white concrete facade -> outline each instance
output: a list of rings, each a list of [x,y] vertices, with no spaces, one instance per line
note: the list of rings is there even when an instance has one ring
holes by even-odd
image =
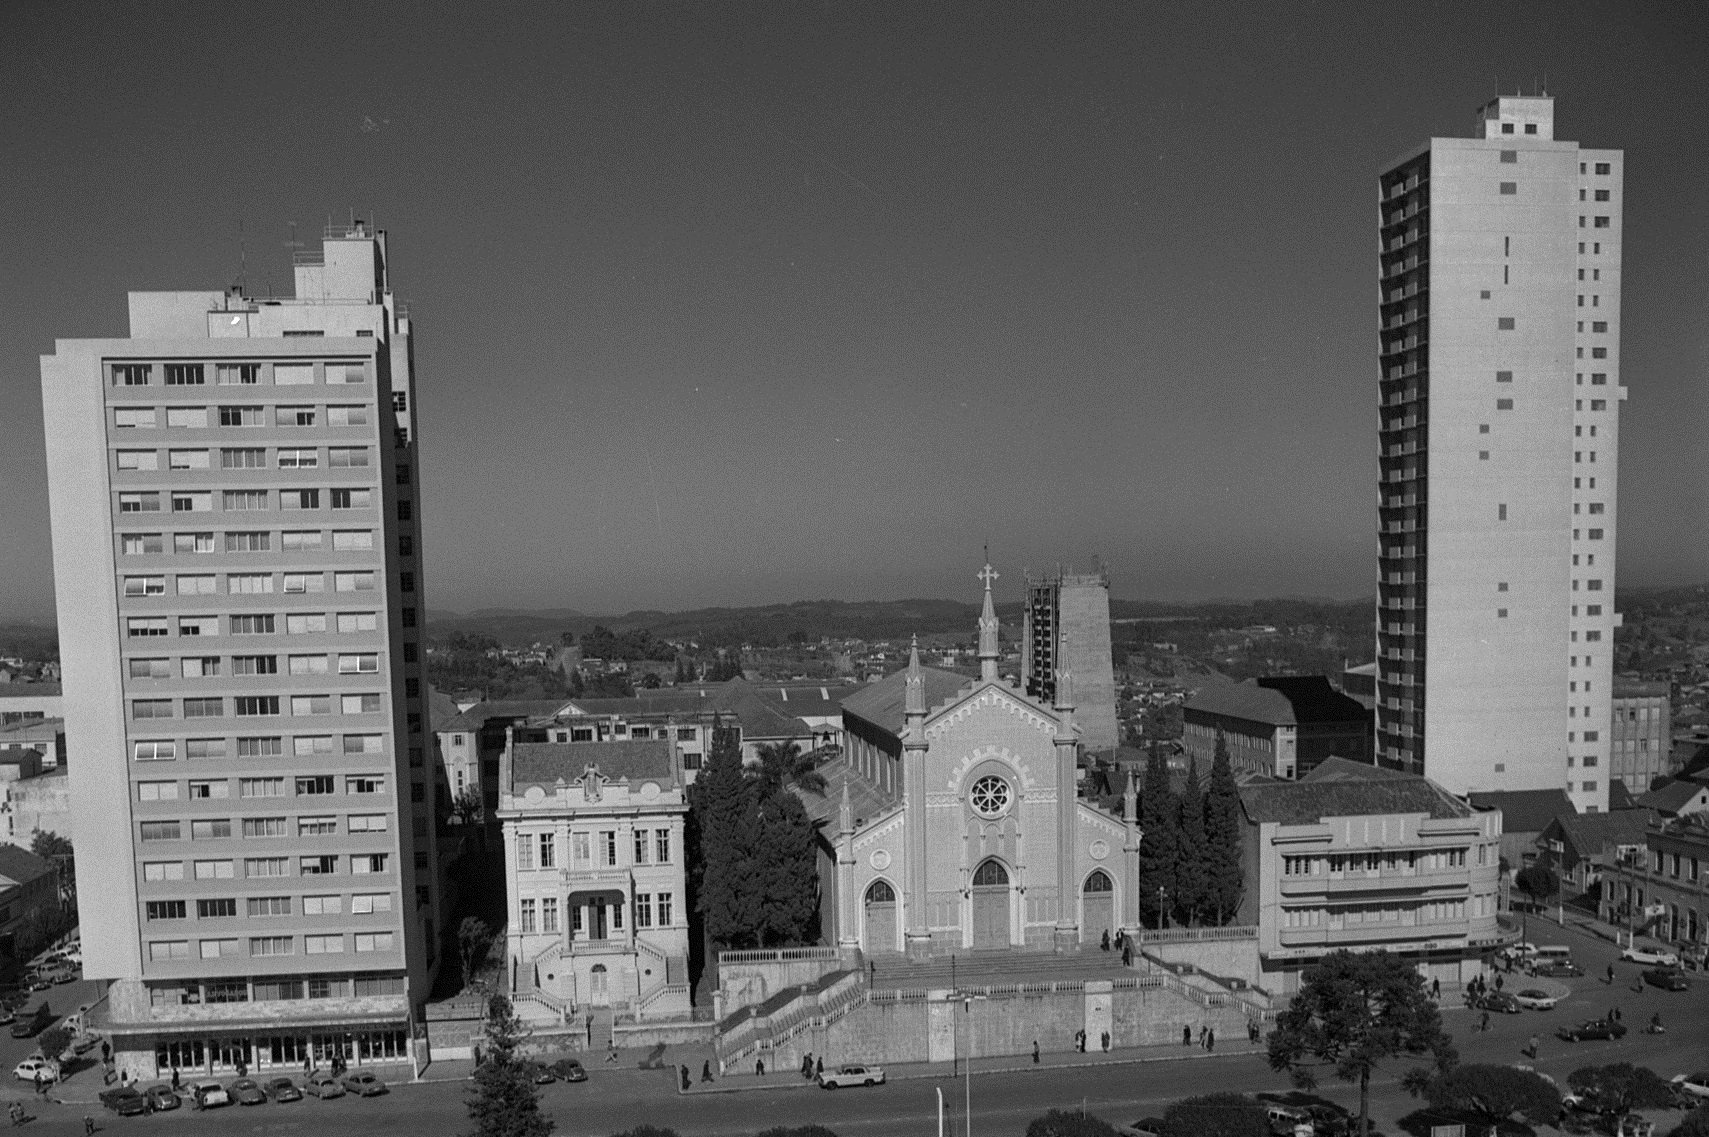
[[[1377,754],[1382,764],[1427,775],[1453,792],[1565,787],[1581,812],[1607,807],[1615,561],[1619,379],[1622,154],[1554,139],[1552,99],[1503,96],[1480,110],[1474,139],[1435,138],[1381,174],[1381,342]]]

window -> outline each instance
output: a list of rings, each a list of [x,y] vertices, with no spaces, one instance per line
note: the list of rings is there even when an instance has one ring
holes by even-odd
[[[118,386],[147,386],[150,382],[152,367],[148,364],[113,364],[112,369],[113,385]]]
[[[310,776],[299,776],[294,780],[297,796],[316,796],[329,795],[335,792],[334,781],[332,775],[314,775]]]
[[[275,632],[275,616],[269,615],[233,615],[230,619],[231,635],[248,635],[271,634]]]
[[[338,572],[334,574],[335,582],[335,591],[341,592],[370,591],[376,589],[376,573],[371,571],[365,572]]]
[[[342,897],[338,895],[324,895],[322,896],[304,896],[302,900],[302,911],[304,915],[337,915],[342,914]]]
[[[280,956],[294,954],[294,939],[290,936],[271,936],[269,937],[250,937],[250,956]]]
[[[193,780],[188,783],[189,797],[198,800],[229,799],[229,781],[225,779],[216,780]]]
[[[238,739],[238,758],[274,757],[283,755],[283,739],[278,737],[250,737]]]
[[[123,471],[134,471],[143,470],[148,471],[159,470],[158,453],[152,450],[121,450],[116,453],[116,461],[117,469]]]
[[[240,798],[264,798],[284,796],[284,779],[280,777],[239,778]],[[246,819],[246,827],[250,819]],[[249,835],[246,828],[245,836]]]
[[[143,877],[146,882],[158,882],[180,880],[184,880],[184,866],[182,862],[176,861],[167,862],[143,862]]]
[[[186,741],[186,753],[188,758],[193,760],[206,759],[223,759],[226,755],[226,743],[224,738],[191,738]]]
[[[125,556],[159,554],[164,552],[164,535],[159,533],[130,533],[121,535],[121,552]]]
[[[294,635],[323,633],[327,631],[327,622],[325,613],[287,614],[287,634]]]
[[[1515,150],[1500,150],[1500,162],[1506,164],[1515,164],[1518,160],[1518,152]]]
[[[339,954],[343,952],[343,935],[304,935],[304,942],[305,954],[311,955],[324,954]]]
[[[377,653],[361,653],[359,654],[340,654],[338,658],[338,669],[340,674],[377,674],[379,670],[379,659]]]
[[[334,362],[325,364],[327,384],[337,383],[350,384],[365,382],[366,378],[366,365],[359,361]],[[366,334],[371,335],[371,331],[366,332],[358,331],[358,335]]]
[[[179,618],[178,625],[178,633],[181,637],[204,636],[213,636],[218,635],[218,618],[213,616],[184,616]]]
[[[225,551],[230,553],[270,552],[271,545],[270,541],[271,533],[263,531],[237,531],[225,533]]]
[[[658,893],[656,897],[657,922],[659,927],[669,927],[673,921],[673,898],[671,893]]]
[[[234,595],[253,594],[271,594],[274,590],[274,579],[272,573],[231,573],[227,577],[228,593]]]
[[[333,550],[338,551],[366,551],[375,548],[372,531],[334,531],[333,536]]]
[[[123,594],[127,597],[161,596],[165,594],[165,576],[133,576],[124,578],[123,585]]]
[[[281,714],[280,696],[239,696],[234,699],[235,714],[240,717],[271,717]]]
[[[345,734],[343,738],[343,754],[383,754],[383,740],[379,734]],[[347,785],[347,792],[383,792],[383,783],[378,788],[359,791]],[[359,780],[365,781],[372,780],[365,778],[359,779],[349,779],[352,784]]]
[[[321,754],[331,754],[333,750],[331,735],[300,735],[293,738],[292,743],[292,751],[295,756],[309,756]]]
[[[173,470],[206,470],[210,468],[209,452],[205,450],[183,450],[175,449],[169,451],[169,468]]]
[[[288,874],[288,857],[262,857],[260,858],[246,858],[244,862],[246,878],[284,877]]]
[[[373,490],[365,488],[334,488],[329,491],[331,508],[335,510],[371,507]]]
[[[199,574],[197,575],[177,575],[176,580],[176,591],[178,595],[211,595],[217,593],[216,578],[213,574]]]
[[[281,490],[280,495],[280,510],[310,510],[320,508],[319,489],[296,489],[294,490]]]
[[[133,753],[135,761],[151,761],[172,760],[176,759],[176,742],[172,740],[139,740],[134,743]]]
[[[659,829],[654,831],[654,843],[655,863],[664,864],[670,863],[671,857],[671,831],[667,829]]]
[[[219,406],[218,411],[219,425],[223,427],[247,427],[264,425],[263,408],[258,406]]]
[[[365,952],[388,951],[393,950],[393,932],[374,932],[372,933],[355,933],[354,938],[355,952]]]
[[[169,364],[164,365],[164,383],[168,386],[182,386],[203,385],[205,381],[204,365],[200,364]]]
[[[517,841],[517,869],[525,871],[534,869],[533,853],[534,844],[524,836]]]
[[[315,408],[311,406],[278,406],[276,410],[276,422],[279,427],[311,427],[315,425],[316,417]]]
[[[181,839],[181,826],[179,821],[145,821],[140,824],[140,840],[144,842],[175,840]]]
[[[169,628],[167,619],[163,617],[129,617],[127,621],[127,635],[132,638],[163,637],[169,635]]]
[[[167,407],[166,412],[166,427],[171,428],[204,428],[208,426],[207,407]]]
[[[328,674],[327,656],[323,655],[294,655],[289,658],[289,673],[295,675]]]
[[[385,790],[385,781],[382,775],[355,775],[346,778],[346,793],[351,794],[383,794]],[[378,744],[379,736],[371,735],[369,736],[346,736],[348,744],[350,737],[371,738]],[[376,752],[380,748],[376,745],[373,751],[364,752]]]
[[[144,428],[154,428],[157,422],[155,408],[115,408],[114,426],[119,429]]]
[[[183,532],[174,534],[173,543],[175,553],[200,555],[214,553],[216,550],[214,534],[210,532]]]
[[[1500,317],[1498,320],[1498,330],[1515,330],[1516,326],[1515,318],[1511,317]]]
[[[276,363],[273,368],[274,386],[309,385],[313,383],[315,366],[311,363]]]
[[[298,818],[297,829],[299,837],[310,836],[332,836],[338,833],[336,818],[329,816],[306,816]]]
[[[519,929],[521,933],[526,934],[537,932],[536,900],[532,898],[524,898],[519,900]]]
[[[356,854],[351,857],[351,872],[355,875],[383,874],[387,871],[388,854],[382,853],[372,853],[370,854]]]
[[[1498,520],[1504,521],[1507,520],[1507,508],[1506,504],[1498,504]]]
[[[277,657],[272,655],[244,655],[232,657],[232,675],[252,676],[257,675],[277,674]]]
[[[286,551],[300,551],[317,550],[322,548],[322,535],[319,530],[301,531],[288,531],[281,532],[281,547]]]
[[[1502,195],[1516,195],[1517,191],[1517,182],[1505,181],[1499,184],[1499,193]]]
[[[178,783],[174,781],[150,781],[137,783],[137,789],[138,801],[149,802],[178,799]]]
[[[377,693],[365,693],[363,694],[348,694],[341,696],[341,709],[343,714],[379,713],[383,711],[382,696]]]
[[[392,902],[392,895],[388,893],[358,893],[351,896],[351,913],[356,914],[367,914],[391,911],[393,907]]]
[[[1610,220],[1609,216],[1603,215],[1597,215],[1593,221],[1593,227],[1599,229],[1610,228]]]
[[[643,865],[649,863],[651,851],[647,831],[643,829],[636,829],[633,833],[633,846],[634,864]]]
[[[634,923],[636,928],[652,928],[652,895],[645,893],[637,893],[634,898]]]
[[[146,901],[146,919],[150,921],[186,919],[187,915],[187,905],[185,900]]]
[[[173,717],[173,703],[171,699],[141,699],[132,701],[132,718],[136,720],[157,719],[168,719]]]
[[[159,512],[161,508],[159,494],[155,492],[125,492],[119,494],[119,513]]]
[[[231,823],[229,819],[204,819],[191,821],[191,840],[209,840],[230,838],[232,834]]]
[[[170,660],[165,658],[133,658],[128,661],[128,676],[133,679],[154,678],[170,678]]]
[[[304,856],[299,858],[299,869],[300,875],[328,875],[337,873],[337,855],[323,854],[322,855]]]
[[[235,898],[210,898],[197,900],[197,915],[198,919],[233,917],[237,915]]]
[[[291,696],[291,714],[299,716],[324,715],[332,713],[331,697],[327,695],[307,695],[303,696]]]
[[[216,384],[221,385],[254,385],[258,383],[260,368],[260,364],[246,363],[236,364],[216,364]]]
[[[329,468],[367,468],[370,464],[369,450],[363,447],[330,447],[329,452]]]
[[[377,613],[360,613],[346,612],[338,614],[336,626],[339,634],[350,634],[362,632],[377,631]]]
[[[352,833],[364,832],[371,833],[384,832],[388,831],[388,819],[386,814],[352,814],[347,817],[348,831]]]
[[[185,941],[150,941],[149,946],[149,957],[151,962],[160,962],[174,960],[183,960],[189,958],[189,942]]]
[[[617,853],[617,831],[601,831],[599,835],[602,857],[602,864],[607,867],[614,867],[618,864]]]
[[[213,497],[211,492],[175,491],[171,495],[171,512],[178,513],[211,512],[213,508]]]
[[[328,425],[343,426],[365,425],[369,422],[367,407],[362,405],[346,406],[335,405],[327,407]]]
[[[325,573],[315,572],[313,573],[286,573],[283,577],[283,592],[290,594],[324,593]]]
[[[400,500],[396,503],[397,515],[398,519],[404,521],[412,520],[412,503],[408,500]]]
[[[554,868],[556,863],[555,852],[555,838],[553,834],[544,833],[538,835],[538,863],[540,868],[547,869]]]

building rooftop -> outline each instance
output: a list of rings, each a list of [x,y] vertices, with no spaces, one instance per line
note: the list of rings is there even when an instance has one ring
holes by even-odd
[[[54,871],[51,862],[23,848],[8,844],[0,844],[0,879],[15,885],[25,885]]]
[[[1666,697],[1671,695],[1671,684],[1663,681],[1648,681],[1616,677],[1612,684],[1613,698]]]
[[[1391,814],[1423,814],[1435,820],[1472,816],[1471,808],[1428,779],[1343,760],[1330,759],[1338,765],[1324,778],[1299,781],[1253,781],[1239,786],[1240,799],[1249,818],[1255,823],[1315,824],[1328,818]]]
[[[905,705],[905,692],[907,673],[904,668],[877,680],[843,699],[842,704],[845,715],[850,713],[900,738],[906,726]],[[920,672],[922,676],[927,713],[952,699],[976,681],[959,673],[921,666]]]
[[[1555,789],[1476,792],[1469,794],[1469,799],[1474,808],[1499,810],[1503,816],[1503,833],[1540,833],[1556,817],[1574,815],[1577,811],[1564,789]]]
[[[1551,831],[1558,832],[1580,857],[1594,856],[1610,846],[1642,844],[1647,826],[1656,815],[1646,808],[1561,816],[1545,829],[1545,834]]]
[[[14,681],[9,683],[0,683],[0,699],[15,698],[35,698],[62,695],[62,688],[60,682],[38,681]]]
[[[1644,794],[1635,799],[1637,806],[1653,810],[1665,816],[1678,816],[1685,812],[1692,812],[1689,808],[1703,795],[1709,792],[1709,784],[1695,779],[1676,779]]]
[[[1272,676],[1240,683],[1214,682],[1200,689],[1184,706],[1184,711],[1197,711],[1272,725],[1361,722],[1368,716],[1362,703],[1334,689],[1325,676]]]
[[[511,792],[516,793],[534,784],[550,790],[560,781],[573,782],[583,777],[589,765],[595,766],[606,781],[656,781],[673,786],[681,781],[671,743],[659,740],[555,743],[516,743],[511,750]]]
[[[809,816],[819,827],[834,830],[838,824],[843,789],[847,785],[853,816],[857,825],[871,820],[900,800],[900,794],[887,792],[858,772],[846,757],[840,756],[822,763],[816,770],[825,779],[826,787],[822,794],[793,787]]]

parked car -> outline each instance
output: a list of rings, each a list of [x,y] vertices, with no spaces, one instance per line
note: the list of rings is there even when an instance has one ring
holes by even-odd
[[[1680,969],[1673,967],[1658,967],[1642,971],[1642,979],[1650,985],[1668,991],[1676,992],[1688,990],[1692,984]]]
[[[345,1095],[344,1086],[328,1071],[318,1070],[311,1073],[304,1086],[304,1092],[322,1099],[334,1098]]]
[[[1506,992],[1496,992],[1492,991],[1481,997],[1476,1004],[1480,1009],[1501,1013],[1514,1014],[1522,1013],[1523,1007],[1514,995]]]
[[[23,982],[25,987],[31,992],[45,991],[52,988],[52,980],[48,978],[44,972],[32,972],[25,976]]]
[[[579,1060],[572,1058],[565,1058],[552,1063],[549,1068],[557,1080],[564,1082],[581,1082],[587,1080],[587,1074]]]
[[[1559,997],[1539,989],[1526,989],[1515,993],[1513,997],[1520,1006],[1530,1009],[1541,1010],[1551,1010],[1559,1003]]]
[[[51,1079],[57,1079],[60,1069],[58,1063],[39,1054],[35,1054],[24,1059],[14,1069],[14,1078],[33,1082],[39,1072]]]
[[[1700,1072],[1688,1075],[1682,1074],[1674,1076],[1670,1083],[1678,1093],[1694,1098],[1700,1102],[1709,1101],[1709,1072]]]
[[[29,1038],[38,1034],[54,1021],[55,1017],[49,1008],[48,1004],[44,1002],[26,1016],[19,1017],[11,1026],[10,1033],[13,1038]]]
[[[178,1094],[167,1083],[158,1083],[149,1087],[143,1091],[154,1111],[170,1111],[179,1108],[181,1104],[181,1100]]]
[[[83,1032],[74,1037],[71,1044],[71,1049],[75,1055],[81,1056],[99,1045],[101,1041],[101,1036],[93,1032]]]
[[[69,966],[57,966],[44,973],[44,977],[52,984],[66,984],[77,980],[81,976],[77,968]]]
[[[256,1105],[265,1104],[268,1099],[267,1095],[260,1085],[252,1079],[245,1077],[234,1081],[228,1091],[231,1097],[240,1105]]]
[[[370,1071],[356,1071],[345,1075],[342,1080],[343,1087],[351,1094],[362,1097],[377,1096],[388,1093],[387,1085]]]
[[[202,1110],[231,1104],[232,1098],[219,1081],[210,1079],[191,1083],[190,1093],[193,1109]]]
[[[1531,974],[1538,977],[1555,978],[1584,977],[1585,972],[1582,968],[1568,961],[1539,962],[1531,970]]]
[[[1657,946],[1649,945],[1641,946],[1633,945],[1621,950],[1619,959],[1626,962],[1633,962],[1649,966],[1661,965],[1668,967],[1676,967],[1680,964],[1677,954],[1670,950]]]
[[[1270,1133],[1276,1137],[1307,1137],[1312,1131],[1312,1120],[1306,1110],[1274,1102],[1264,1103]]]
[[[1115,1126],[1117,1133],[1124,1137],[1160,1137],[1163,1127],[1163,1119],[1156,1117],[1148,1117],[1137,1120],[1126,1126]]]
[[[1501,950],[1498,954],[1500,958],[1517,961],[1528,958],[1535,955],[1537,951],[1537,945],[1529,942],[1519,942]]]
[[[844,1065],[830,1072],[818,1076],[819,1085],[828,1090],[853,1085],[871,1086],[885,1083],[885,1073],[882,1067],[861,1065]]]
[[[142,1115],[152,1112],[152,1107],[147,1096],[133,1087],[125,1086],[105,1090],[99,1094],[98,1098],[103,1106],[120,1116],[131,1116]]]
[[[536,1085],[543,1085],[550,1084],[556,1081],[556,1077],[546,1065],[538,1062],[528,1062],[526,1066],[531,1082]]]
[[[281,1103],[299,1101],[303,1099],[303,1093],[289,1077],[279,1077],[270,1080],[264,1084],[263,1088],[275,1103]]]
[[[1563,1027],[1557,1033],[1561,1039],[1575,1042],[1583,1040],[1614,1040],[1622,1037],[1628,1032],[1623,1023],[1606,1019],[1586,1020],[1576,1025]]]

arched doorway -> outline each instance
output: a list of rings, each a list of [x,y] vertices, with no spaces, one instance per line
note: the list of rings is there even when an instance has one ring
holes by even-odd
[[[869,886],[864,899],[863,949],[869,953],[881,953],[897,951],[897,898],[893,887],[885,880],[876,880]]]
[[[1004,865],[998,860],[990,859],[979,865],[973,876],[972,893],[973,949],[1009,948],[1010,944],[1010,876]]]
[[[1115,925],[1113,882],[1104,870],[1095,870],[1085,880],[1082,890],[1082,911],[1081,940],[1085,943],[1100,943],[1104,933],[1108,931],[1113,941],[1118,931]]]
[[[609,974],[604,964],[596,964],[591,968],[589,990],[589,1004],[596,1006],[610,1006]]]

